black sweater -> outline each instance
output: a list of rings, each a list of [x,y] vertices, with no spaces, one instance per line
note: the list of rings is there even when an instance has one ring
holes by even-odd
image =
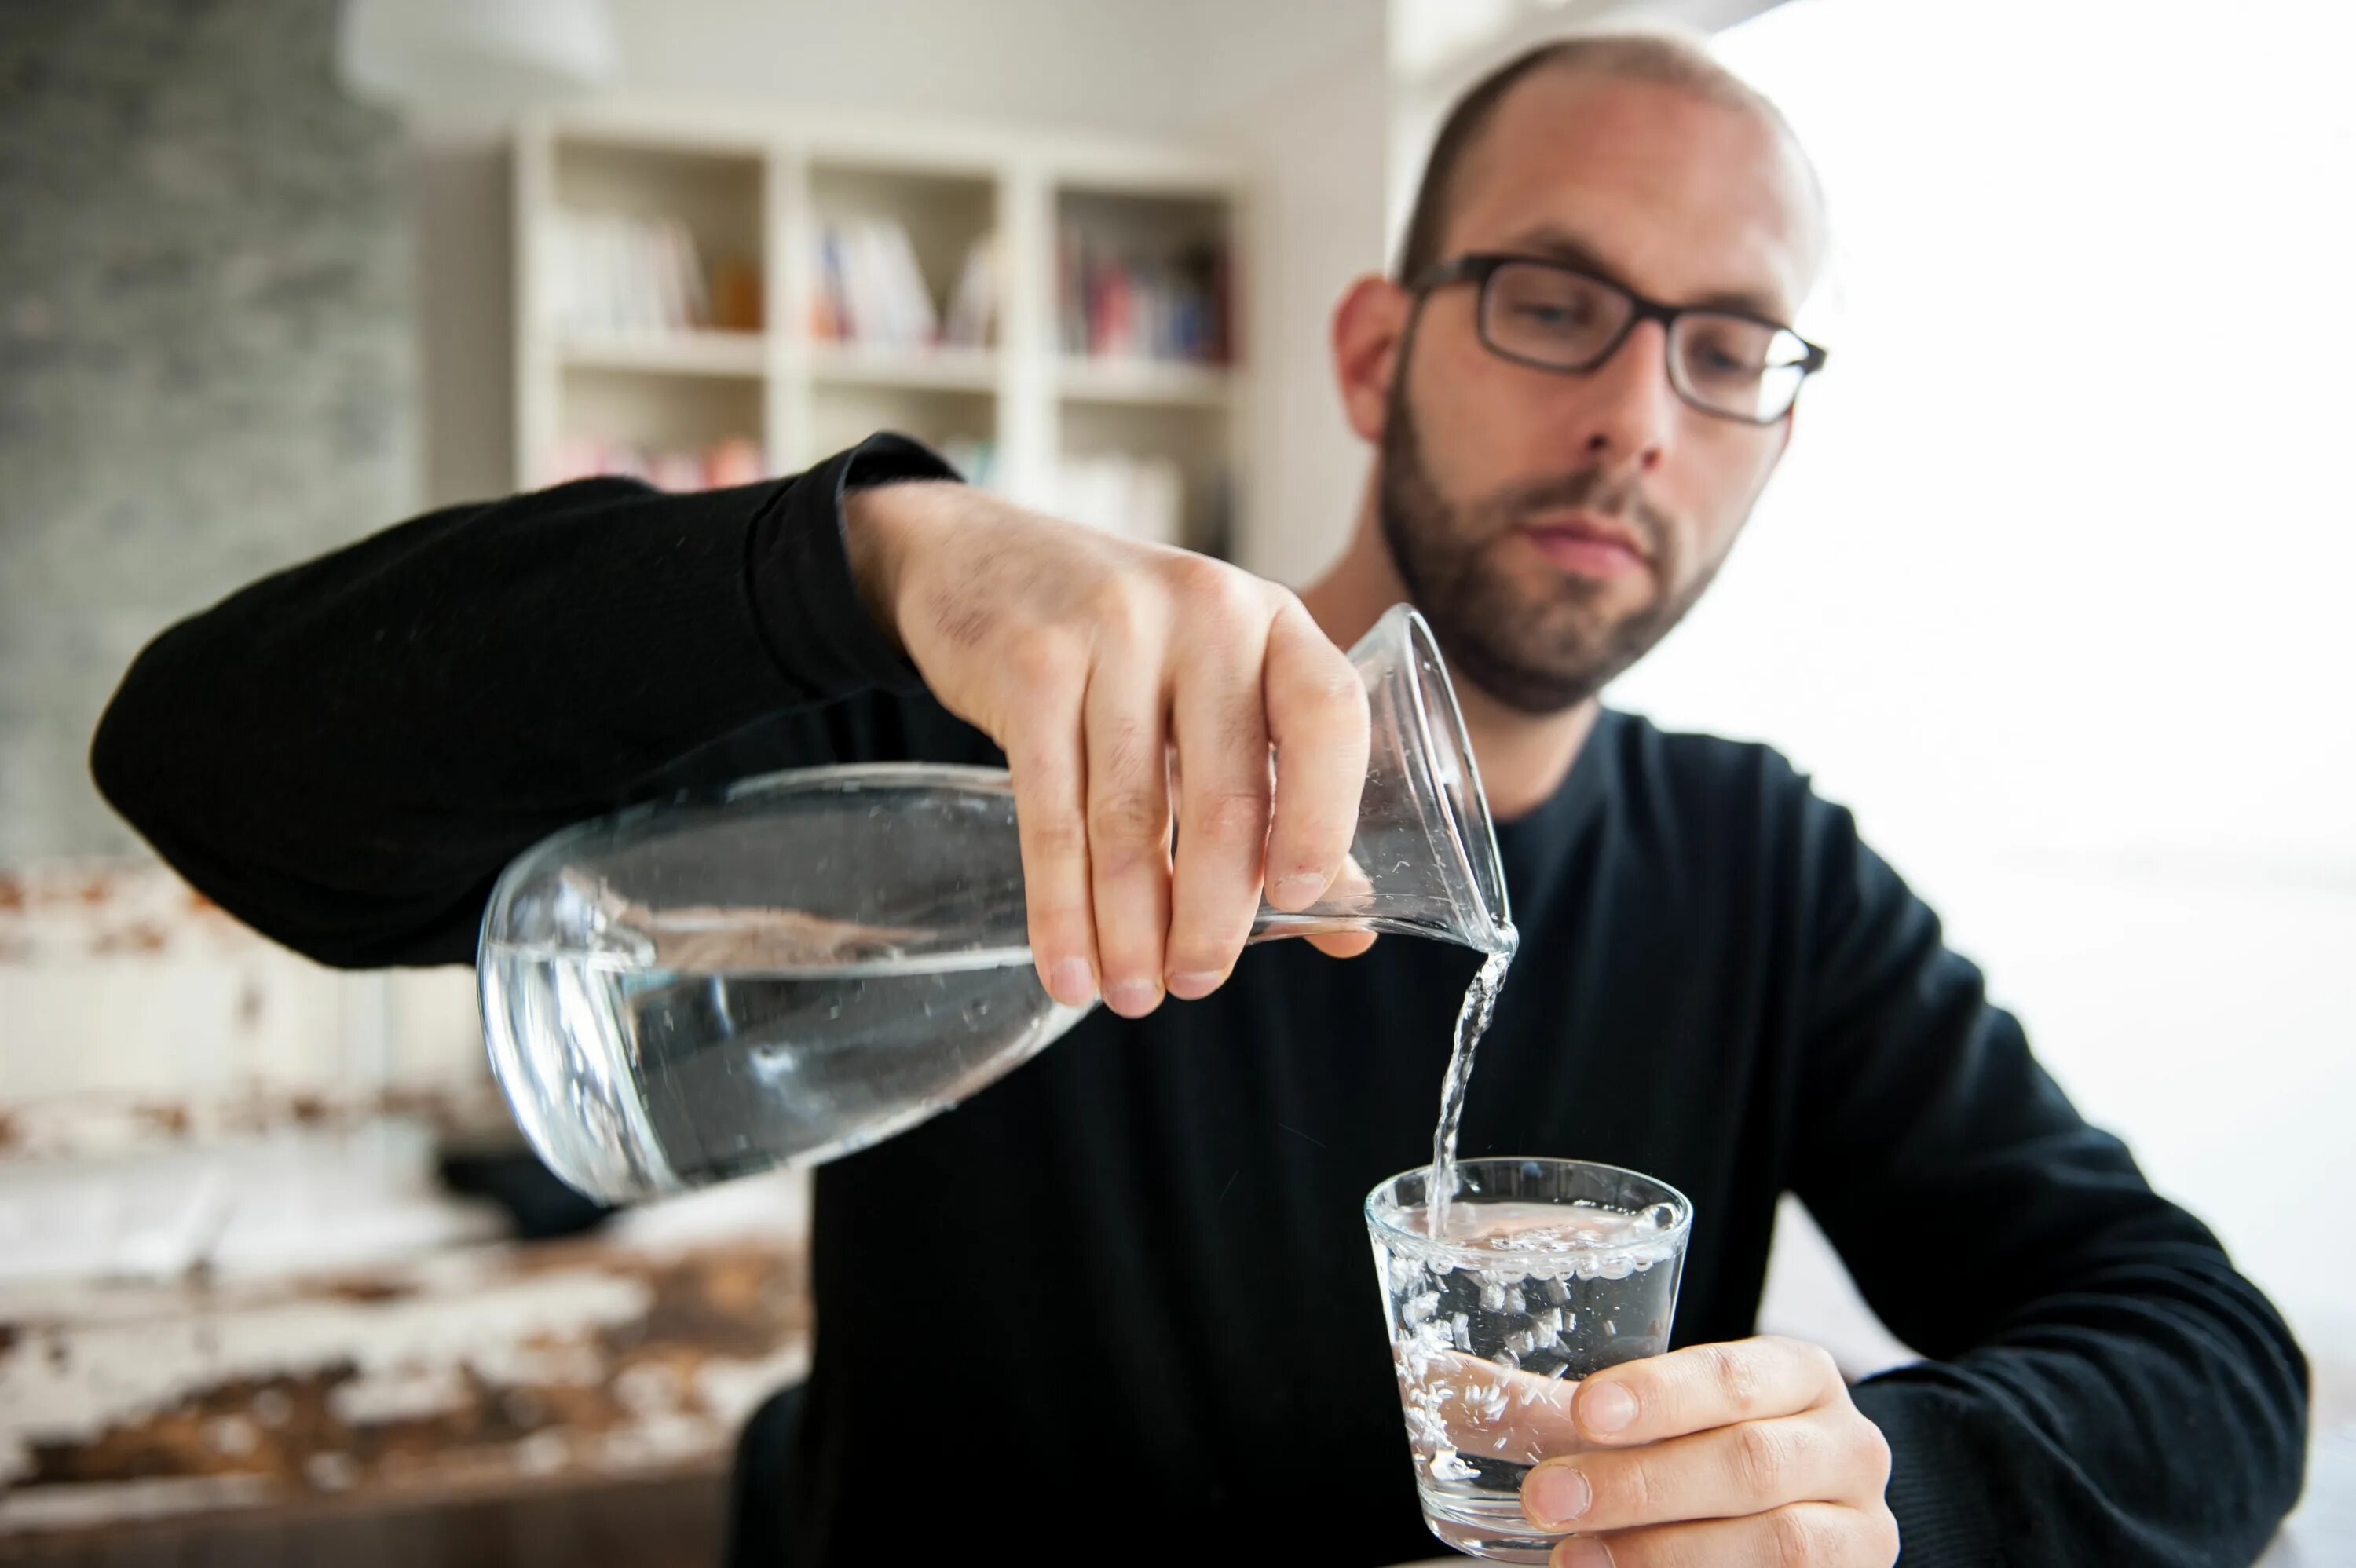
[[[1929,1358],[1855,1390],[1896,1455],[1890,1491],[1909,1563],[2210,1564],[2252,1559],[2297,1493],[2304,1450],[2306,1367],[2283,1322],[2200,1222],[2152,1192],[2118,1141],[2082,1122],[1922,903],[1777,753],[1605,714],[1559,790],[1499,834],[1523,944],[1472,1084],[1464,1151],[1581,1156],[1654,1172],[1691,1195],[1698,1214],[1675,1331],[1680,1344],[1751,1333],[1779,1195],[1804,1199],[1884,1321]],[[775,1491],[809,1563],[1009,1546],[1050,1561],[1273,1555],[1352,1565],[1427,1556],[1359,1205],[1377,1179],[1426,1159],[1451,1025],[1473,955],[1396,937],[1346,964],[1290,942],[1250,948],[1220,992],[1132,1023],[1099,1008],[1039,1059],[947,1115],[819,1171],[815,1225],[819,1338],[801,1458]],[[513,854],[557,826],[679,787],[788,766],[874,758],[998,762],[989,741],[935,704],[862,613],[841,544],[842,486],[947,472],[915,444],[881,437],[798,478],[692,496],[602,480],[423,517],[261,582],[160,635],[129,672],[97,735],[92,763],[105,794],[198,888],[280,942],[338,965],[467,963],[489,884]]]

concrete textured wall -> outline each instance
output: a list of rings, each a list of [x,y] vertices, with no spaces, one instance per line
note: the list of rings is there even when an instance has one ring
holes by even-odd
[[[98,711],[138,646],[166,624],[255,577],[402,517],[415,494],[412,240],[396,123],[342,96],[330,69],[336,7],[323,0],[13,0],[0,10],[0,862],[123,851],[134,842],[90,786],[85,749]]]

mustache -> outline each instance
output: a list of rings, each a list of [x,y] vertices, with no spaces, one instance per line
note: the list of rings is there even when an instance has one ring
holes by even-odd
[[[1659,560],[1670,533],[1670,518],[1645,497],[1633,478],[1614,483],[1599,464],[1569,474],[1551,476],[1517,485],[1491,496],[1481,509],[1495,522],[1499,536],[1529,517],[1554,511],[1579,509],[1612,518],[1629,528],[1649,558]]]

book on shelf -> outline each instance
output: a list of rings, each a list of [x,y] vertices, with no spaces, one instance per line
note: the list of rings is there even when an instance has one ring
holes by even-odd
[[[760,325],[759,275],[752,262],[729,255],[707,263],[691,232],[677,220],[641,219],[609,213],[564,211],[552,220],[549,284],[558,329],[593,335],[631,336],[704,329],[758,331]]]
[[[1066,222],[1059,234],[1059,334],[1065,353],[1074,356],[1148,359],[1203,364],[1226,364],[1231,360],[1232,268],[1226,244],[1205,241],[1164,252],[1141,254],[1093,233],[1084,225]]]
[[[757,442],[743,437],[725,439],[701,449],[657,448],[577,433],[559,438],[547,483],[557,484],[592,476],[624,476],[640,479],[661,490],[681,492],[726,487],[755,483],[774,472]]]
[[[995,341],[1000,285],[998,249],[994,234],[986,234],[977,239],[968,249],[950,297],[943,329],[943,342],[954,347],[986,347]]]
[[[1184,545],[1184,485],[1177,464],[1167,457],[1112,452],[1066,457],[1053,474],[1053,503],[1045,509],[1057,516],[1132,539],[1169,545]]]
[[[905,226],[892,219],[863,218],[830,220],[820,225],[818,235],[818,283],[813,303],[812,335],[814,338],[891,349],[912,349],[939,346],[979,347],[990,344],[996,330],[999,288],[995,245],[990,236],[980,237],[967,249],[944,317],[932,296]]]
[[[1184,481],[1178,464],[1170,458],[1114,451],[1066,457],[1050,470],[1042,509],[1064,519],[1090,526],[1124,538],[1172,545],[1186,544]],[[1001,490],[1005,476],[994,440],[953,434],[934,442],[935,450],[955,468],[965,483],[985,490]]]
[[[1001,477],[996,443],[992,440],[966,436],[951,436],[939,442],[935,449],[958,473],[966,484],[985,490],[997,490]]]

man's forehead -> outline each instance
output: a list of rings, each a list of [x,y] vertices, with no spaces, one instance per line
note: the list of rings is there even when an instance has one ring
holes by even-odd
[[[1566,69],[1539,71],[1507,93],[1459,171],[1443,255],[1492,249],[1553,254],[1607,272],[1633,288],[1671,303],[1733,305],[1789,321],[1812,284],[1822,249],[1822,220],[1812,176],[1789,135],[1754,111],[1720,102],[1689,88]]]

